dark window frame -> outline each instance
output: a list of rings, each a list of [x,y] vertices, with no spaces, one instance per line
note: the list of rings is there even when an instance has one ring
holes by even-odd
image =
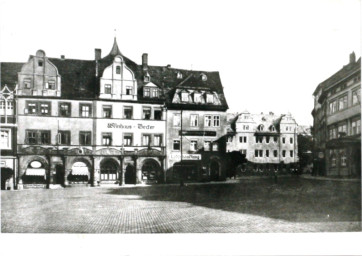
[[[58,105],[58,116],[61,117],[70,117],[71,115],[71,102],[59,102]],[[68,113],[66,115],[62,115],[61,108],[62,105],[64,105],[68,106]]]
[[[88,146],[90,146],[92,143],[92,132],[90,131],[79,131],[79,145]],[[87,141],[82,141],[82,136],[86,136],[83,138],[86,138],[89,134],[89,140],[88,144]]]

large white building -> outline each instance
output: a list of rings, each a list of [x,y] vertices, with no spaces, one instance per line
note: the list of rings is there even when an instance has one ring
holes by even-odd
[[[298,161],[297,123],[291,114],[281,115],[276,115],[271,112],[268,114],[252,114],[247,111],[236,114],[230,115],[230,126],[226,148],[227,152],[239,151],[246,158],[247,163],[242,166],[242,171],[259,171],[261,172],[280,169],[281,170],[295,169]]]

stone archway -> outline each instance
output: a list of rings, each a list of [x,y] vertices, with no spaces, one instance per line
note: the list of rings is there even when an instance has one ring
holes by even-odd
[[[111,158],[105,158],[107,159],[103,159],[100,164],[100,178],[101,182],[104,181],[117,181],[118,179],[118,174],[119,166],[118,162]]]
[[[22,178],[22,183],[25,184],[23,185],[45,187],[43,186],[47,183],[47,179],[49,175],[49,168],[50,168],[49,164],[46,160],[39,156],[34,156],[36,157],[33,157],[27,161],[25,167],[25,171],[21,178]]]
[[[162,182],[162,177],[163,171],[160,165],[155,159],[149,158],[150,159],[146,159],[143,161],[142,170],[142,180],[144,180],[147,182],[153,182],[157,181],[158,182]]]

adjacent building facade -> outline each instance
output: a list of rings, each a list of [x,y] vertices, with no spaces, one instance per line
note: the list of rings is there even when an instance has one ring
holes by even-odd
[[[297,124],[291,114],[283,115],[278,116],[271,112],[268,114],[252,114],[247,111],[244,111],[233,116],[230,123],[231,129],[229,130],[227,142],[227,152],[240,151],[245,157],[247,161],[241,168],[241,172],[264,172],[280,170],[281,171],[292,171],[296,170],[299,159],[298,157]]]
[[[18,130],[12,145],[14,151],[8,152],[16,161],[14,184],[18,189],[35,187],[48,188],[52,186],[86,184],[94,186],[110,183],[128,184],[168,182],[181,177],[190,180],[210,179],[212,175],[214,180],[222,177],[222,165],[220,149],[225,151],[225,146],[219,146],[217,141],[224,133],[227,106],[218,72],[206,72],[175,69],[169,67],[148,66],[148,54],[142,54],[142,64],[138,65],[121,53],[115,40],[110,53],[103,58],[100,49],[95,49],[95,60],[81,60],[47,57],[43,50],[38,50],[35,55],[31,55],[26,63],[7,69],[7,73],[11,74],[11,82],[16,86],[16,106],[13,104],[13,112],[0,113],[2,120],[11,120],[6,117],[12,115],[17,117]],[[175,164],[189,170],[185,172],[177,172]],[[4,126],[4,139],[7,131],[11,135],[16,134]],[[10,67],[13,63],[1,63],[5,67]],[[211,158],[215,160],[211,166],[207,164]],[[2,146],[2,159],[6,148]],[[203,150],[204,144],[209,146],[207,150]],[[210,174],[210,167],[215,174]],[[193,115],[197,113],[197,121]],[[192,143],[187,140],[192,137]]]
[[[315,103],[312,113],[314,120],[314,165],[315,171],[320,170],[318,174],[332,176],[360,176],[361,170],[361,104],[360,100],[361,80],[361,57],[356,61],[355,53],[351,53],[349,63],[336,73],[320,84],[318,86],[313,94]]]

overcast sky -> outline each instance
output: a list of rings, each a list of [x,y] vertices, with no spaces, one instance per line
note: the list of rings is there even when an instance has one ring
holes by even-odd
[[[142,53],[149,53],[149,65],[168,65],[178,68],[220,72],[230,112],[239,112],[246,109],[254,113],[267,112],[272,111],[277,114],[291,112],[299,125],[312,125],[313,92],[317,85],[348,63],[350,54],[353,50],[358,58],[360,54],[360,0],[310,1],[190,1],[93,1],[8,1],[0,0],[0,23],[1,29],[0,50],[1,61],[24,62],[39,49],[44,49],[48,57],[60,57],[63,53],[67,58],[80,59],[94,59],[94,48],[102,48],[102,57],[110,51],[115,33],[121,53],[140,64]]]

